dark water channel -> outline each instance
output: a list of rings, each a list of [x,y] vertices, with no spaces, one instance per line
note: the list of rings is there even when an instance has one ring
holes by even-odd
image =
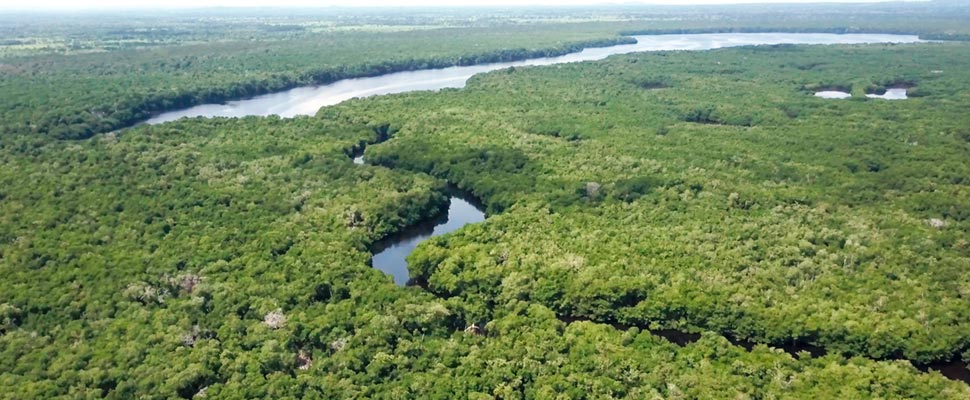
[[[420,243],[432,237],[443,235],[457,230],[468,224],[477,223],[485,220],[484,206],[476,199],[468,194],[454,187],[449,187],[449,205],[447,211],[437,216],[406,228],[375,243],[371,249],[373,257],[371,262],[372,266],[392,276],[395,282],[402,286],[411,283],[410,276],[406,259]]]
[[[418,283],[411,279],[406,259],[420,243],[432,237],[446,234],[457,230],[468,224],[483,222],[486,217],[483,204],[476,198],[452,185],[449,185],[448,192],[450,202],[446,212],[408,227],[379,241],[372,246],[371,251],[373,255],[370,265],[390,275],[399,286],[414,285]],[[701,338],[701,334],[671,329],[649,329],[649,327],[599,321],[579,317],[559,316],[559,320],[567,324],[572,322],[585,321],[608,324],[619,330],[626,330],[636,327],[681,346],[696,342]],[[936,371],[950,379],[964,382],[970,384],[970,367],[966,361],[958,360],[913,365],[923,372]],[[772,344],[771,347],[780,349],[796,357],[805,351],[813,357],[825,356],[827,352],[824,348],[805,343],[795,342],[782,345]],[[750,341],[724,336],[733,344],[751,351],[758,343]],[[364,164],[363,147],[350,155],[354,164]],[[386,140],[388,136],[382,135],[379,142]]]
[[[581,317],[558,316],[559,320],[566,324],[583,321],[610,325],[618,330],[628,330],[635,327],[643,331],[663,338],[679,346],[684,346],[696,342],[701,338],[701,334],[671,329],[651,329],[646,326],[629,325],[612,322],[603,322]],[[965,361],[959,360],[934,362],[926,364],[912,364],[922,372],[937,371],[948,379],[961,381],[970,384],[970,367]],[[824,348],[806,343],[796,342],[782,345],[774,344],[766,344],[770,347],[780,349],[797,358],[804,352],[815,358],[824,356],[828,353]],[[750,351],[760,343],[734,338],[727,335],[722,335],[732,344]],[[906,359],[904,358],[887,358],[885,360]]]
[[[484,205],[476,198],[469,193],[449,183],[446,194],[450,197],[447,211],[413,225],[407,227],[375,243],[370,249],[372,254],[371,266],[380,270],[393,277],[396,284],[400,286],[410,285],[416,283],[411,280],[406,258],[414,251],[418,244],[430,238],[453,232],[469,224],[483,222],[486,218]],[[361,165],[365,164],[364,153],[365,147],[362,146],[349,154],[354,164]],[[391,137],[385,132],[379,134],[376,142],[371,144],[383,143]]]
[[[467,79],[473,74],[516,65],[544,65],[600,59],[609,55],[640,51],[665,50],[700,50],[741,45],[781,43],[802,43],[823,44],[846,43],[913,42],[919,41],[915,36],[879,35],[773,34],[714,34],[710,35],[668,35],[637,37],[638,44],[598,49],[589,49],[566,56],[478,66],[398,73],[379,77],[343,81],[315,88],[300,88],[285,92],[218,106],[206,105],[187,110],[161,115],[148,123],[156,123],[192,115],[218,116],[263,115],[276,113],[285,116],[314,113],[319,107],[338,103],[351,98],[419,90],[435,90],[447,87],[462,87]],[[406,228],[374,244],[371,249],[373,256],[370,265],[392,276],[397,285],[417,284],[411,280],[406,259],[421,242],[433,237],[453,232],[469,224],[482,222],[486,218],[483,205],[473,197],[452,186],[449,190],[450,203],[446,212]],[[948,378],[970,383],[970,370],[963,360],[916,365],[922,371],[936,370]],[[640,328],[682,346],[694,342],[701,338],[699,334],[673,330],[651,330]],[[772,345],[796,356],[801,352],[807,352],[814,357],[823,356],[826,352],[823,348],[801,343],[794,343],[787,345]],[[364,164],[363,147],[350,156],[355,164]],[[757,343],[729,338],[732,343],[750,350]],[[566,323],[583,320],[579,318],[560,317]],[[387,133],[382,133],[376,143],[389,139]],[[619,329],[628,329],[632,326],[610,324]],[[208,107],[219,108],[219,112],[214,112]]]

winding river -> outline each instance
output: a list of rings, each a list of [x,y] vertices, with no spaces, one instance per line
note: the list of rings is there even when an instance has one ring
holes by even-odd
[[[414,91],[462,88],[472,75],[510,67],[537,66],[605,59],[610,55],[650,51],[701,50],[750,45],[793,44],[817,44],[913,43],[922,41],[916,36],[883,34],[749,33],[724,33],[720,34],[692,34],[635,36],[636,44],[587,49],[562,56],[530,59],[520,61],[401,72],[372,77],[342,80],[326,85],[302,87],[222,104],[205,104],[182,110],[162,113],[145,122],[157,124],[185,117],[232,117],[277,115],[284,117],[315,114],[321,107],[334,105],[349,99]],[[448,212],[405,229],[378,242],[371,249],[374,254],[372,265],[390,275],[399,286],[411,283],[406,258],[421,242],[429,238],[454,231],[468,224],[482,222],[486,216],[479,201],[452,188]],[[924,370],[935,369],[950,378],[970,382],[970,372],[962,361],[952,361],[919,366]],[[654,333],[682,345],[696,340],[696,335],[675,331],[654,331]],[[781,348],[792,353],[806,349],[817,355],[824,353],[821,349],[795,345]],[[905,92],[887,91],[886,95],[874,96],[889,99],[905,99]],[[353,154],[354,164],[365,164],[363,154]],[[752,343],[736,341],[740,346],[751,347]],[[560,317],[565,323],[576,318]],[[622,330],[630,327],[616,326]]]
[[[426,90],[463,87],[469,78],[476,74],[512,67],[548,65],[604,59],[610,55],[650,51],[701,50],[750,45],[793,44],[817,44],[907,43],[920,42],[918,36],[908,35],[874,34],[769,33],[720,33],[716,34],[687,34],[634,36],[638,43],[597,48],[591,48],[557,57],[536,58],[518,61],[392,73],[373,77],[340,80],[331,84],[294,89],[221,104],[204,104],[186,109],[159,114],[146,122],[150,124],[162,123],[185,117],[232,117],[276,115],[283,117],[314,114],[322,107],[336,104],[354,98]],[[432,236],[450,232],[466,224],[483,220],[484,214],[476,203],[460,196],[452,196],[452,207],[438,226],[431,222],[410,228],[383,241],[374,248],[373,266],[390,274],[398,284],[404,285],[409,280],[405,259],[418,243]],[[363,154],[355,154],[352,159],[355,164],[364,164]]]
[[[315,114],[321,107],[332,105],[354,98],[426,90],[438,90],[446,88],[461,88],[472,75],[511,67],[548,65],[604,59],[610,55],[650,51],[691,50],[706,50],[727,47],[752,45],[789,44],[851,44],[874,43],[908,43],[921,42],[917,36],[909,35],[873,34],[768,33],[720,33],[716,34],[695,34],[634,36],[638,43],[598,48],[588,48],[581,51],[556,57],[537,58],[518,61],[392,73],[373,77],[340,80],[331,84],[296,88],[289,90],[221,104],[204,104],[182,110],[162,113],[145,122],[151,124],[163,123],[185,117],[232,117],[277,115],[284,117]]]
[[[436,217],[422,222],[389,236],[374,244],[371,250],[374,255],[371,262],[372,266],[392,276],[396,284],[403,286],[411,283],[409,271],[407,267],[406,257],[416,248],[418,244],[429,238],[446,234],[461,228],[465,225],[485,221],[484,206],[475,198],[455,188],[449,188],[450,201],[447,213],[443,213]]]

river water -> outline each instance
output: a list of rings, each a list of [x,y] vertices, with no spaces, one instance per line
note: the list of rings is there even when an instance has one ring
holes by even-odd
[[[871,98],[889,100],[903,100],[908,99],[908,89],[904,88],[891,88],[886,90],[886,92],[882,94],[876,94],[874,93],[866,94],[866,97]],[[814,96],[827,99],[847,99],[852,97],[851,94],[843,91],[829,90],[816,92]]]
[[[414,91],[464,87],[467,80],[473,75],[514,66],[537,66],[604,59],[610,55],[649,51],[682,50],[706,50],[718,48],[751,45],[788,44],[850,44],[873,43],[911,43],[920,41],[917,36],[907,35],[875,34],[765,33],[722,33],[716,34],[647,35],[634,37],[638,43],[598,48],[591,48],[561,56],[530,59],[519,61],[402,72],[372,77],[341,80],[330,84],[296,88],[289,90],[221,104],[204,104],[182,110],[163,113],[145,121],[150,124],[162,123],[185,117],[232,117],[277,115],[284,117],[315,114],[321,107],[332,105],[354,98]]]
[[[846,99],[851,97],[851,94],[846,92],[841,91],[829,90],[824,91],[816,92],[814,96],[826,99]]]
[[[159,114],[146,122],[150,124],[162,123],[185,117],[232,117],[277,115],[284,117],[315,114],[321,107],[332,105],[354,98],[414,91],[464,87],[467,79],[476,74],[510,67],[547,65],[605,59],[609,55],[649,51],[700,50],[749,45],[798,44],[920,43],[917,36],[881,34],[856,34],[752,33],[746,34],[726,33],[722,34],[694,34],[635,36],[636,44],[587,49],[558,57],[539,58],[520,61],[394,73],[373,77],[343,80],[325,85],[299,88],[221,104],[205,104],[182,110]],[[390,275],[398,285],[407,285],[410,279],[406,258],[420,243],[429,238],[452,232],[468,224],[483,222],[486,217],[483,206],[474,198],[452,188],[448,212],[405,229],[378,242],[371,249],[373,254],[372,265]],[[920,367],[939,371],[949,378],[970,382],[970,375],[965,363],[955,361],[937,363]],[[691,341],[692,335],[675,331],[657,333],[677,343]],[[906,99],[906,90],[893,88],[883,95],[869,95],[873,97],[887,99]],[[354,164],[365,164],[362,154],[352,156]],[[804,350],[800,347],[787,350]]]
[[[885,93],[881,94],[867,94],[866,96],[870,98],[874,98],[888,100],[903,100],[908,99],[907,88],[889,88]]]
[[[437,217],[407,228],[376,243],[371,249],[374,255],[372,259],[372,266],[392,276],[395,282],[402,286],[409,283],[410,277],[406,258],[416,247],[420,243],[429,238],[446,234],[454,231],[468,224],[477,223],[485,220],[484,208],[481,203],[469,195],[453,188],[450,191],[450,202],[447,213],[443,213]]]

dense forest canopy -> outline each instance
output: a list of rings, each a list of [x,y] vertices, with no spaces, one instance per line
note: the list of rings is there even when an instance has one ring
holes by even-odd
[[[343,78],[378,75],[386,72],[520,59],[568,53],[589,46],[606,46],[627,40],[617,34],[737,31],[873,32],[918,34],[929,39],[965,39],[970,32],[965,22],[970,16],[970,6],[935,4],[895,4],[866,7],[846,5],[817,8],[801,6],[668,7],[654,8],[622,7],[595,10],[577,9],[407,11],[399,10],[383,13],[341,10],[248,14],[231,10],[213,10],[201,15],[176,10],[147,16],[110,13],[28,15],[0,14],[0,94],[0,134],[37,134],[63,139],[77,139],[126,127],[159,112],[205,103],[241,98],[306,85],[327,83]]]
[[[824,47],[772,46],[693,53],[664,52],[613,57],[606,63],[561,65],[554,68],[522,68],[477,76],[465,91],[394,96],[322,110],[321,117],[342,117],[350,108],[354,119],[394,121],[399,129],[394,140],[367,150],[370,163],[430,173],[469,189],[500,214],[479,227],[433,241],[411,259],[436,294],[464,297],[482,308],[508,297],[526,296],[568,316],[657,327],[715,329],[731,336],[775,343],[806,341],[838,352],[884,358],[900,356],[922,362],[952,358],[967,349],[970,248],[966,236],[970,142],[966,109],[968,70],[965,44]],[[864,92],[905,82],[914,98],[900,102],[865,99]],[[862,95],[848,102],[813,98],[815,87],[845,86]],[[506,280],[522,282],[513,296]]]
[[[307,117],[190,118],[157,125],[129,126],[154,112],[303,85],[399,70],[558,54],[590,45],[617,43],[628,33],[743,31],[891,32],[957,39],[967,36],[968,7],[955,1],[924,4],[686,8],[671,7],[549,10],[308,11],[296,15],[264,9],[259,17],[233,10],[107,18],[79,14],[55,24],[51,16],[0,15],[0,386],[0,398],[652,398],[656,399],[875,398],[970,399],[970,385],[933,371],[940,363],[970,359],[970,43],[955,41],[900,45],[756,46],[700,52],[658,52],[614,56],[604,61],[502,70],[473,77],[466,88],[350,100]],[[477,196],[488,207],[488,220],[424,242],[408,260],[419,286],[401,287],[369,265],[371,244],[444,210],[449,182]],[[905,86],[910,99],[886,102],[865,95]],[[846,90],[852,98],[833,101],[812,96],[823,89]],[[688,344],[662,338],[661,331],[692,337]],[[349,156],[363,149],[367,163],[355,166]]]

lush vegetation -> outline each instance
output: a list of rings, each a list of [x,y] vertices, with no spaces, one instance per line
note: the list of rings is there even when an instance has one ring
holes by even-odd
[[[967,5],[936,3],[931,5],[833,6],[822,10],[800,6],[765,7],[673,8],[618,7],[604,10],[564,9],[503,10],[499,9],[393,11],[378,13],[356,10],[310,10],[298,13],[265,11],[258,17],[235,10],[215,10],[201,15],[170,12],[159,15],[96,14],[38,15],[0,14],[0,101],[0,134],[39,134],[62,139],[76,139],[127,127],[158,112],[245,97],[306,85],[327,83],[344,78],[376,75],[396,71],[510,60],[567,53],[589,46],[603,46],[631,40],[617,34],[732,31],[876,32],[920,34],[927,38],[961,39],[970,33],[965,22],[970,13]]]
[[[970,293],[967,188],[970,123],[967,114],[968,45],[956,44],[838,47],[773,46],[697,53],[656,53],[612,58],[610,62],[500,71],[475,78],[468,90],[390,97],[323,111],[322,117],[339,117],[348,112],[398,124],[397,138],[367,151],[370,163],[421,171],[452,181],[482,197],[493,212],[502,211],[485,224],[433,241],[412,258],[414,269],[437,295],[462,297],[489,318],[491,307],[513,298],[541,303],[565,316],[652,327],[712,329],[739,338],[775,343],[808,342],[842,353],[927,362],[955,357],[970,347],[967,298]],[[906,81],[914,98],[900,102],[865,100],[864,92]],[[812,97],[815,88],[845,86],[859,94],[854,100],[836,101]]]
[[[244,398],[353,397],[382,398],[547,398],[551,397],[710,398],[780,397],[787,398],[966,398],[970,387],[935,374],[920,373],[907,362],[877,362],[861,358],[794,356],[762,345],[748,352],[713,333],[700,340],[683,348],[636,328],[624,331],[588,322],[563,323],[552,309],[528,295],[522,275],[511,275],[501,285],[505,294],[487,310],[465,297],[440,298],[419,288],[401,288],[368,264],[367,244],[436,211],[442,202],[442,184],[424,174],[352,164],[345,151],[380,136],[386,126],[325,118],[252,118],[233,120],[192,119],[101,136],[81,142],[50,142],[35,138],[2,138],[0,246],[0,311],[0,382],[5,388],[2,398],[187,398],[195,396]],[[454,238],[458,258],[469,252],[456,246],[505,220],[526,216],[514,210]],[[484,328],[484,337],[464,330],[473,322]],[[407,131],[376,151],[415,134]]]
[[[134,29],[155,19],[103,26],[82,18],[50,30],[6,29],[0,61],[0,358],[0,398],[670,398],[890,398],[967,399],[970,386],[912,366],[970,357],[970,162],[970,43],[854,46],[764,46],[701,52],[663,52],[620,56],[599,62],[504,70],[474,77],[466,89],[355,100],[300,118],[193,119],[113,131],[155,111],[311,83],[396,70],[560,53],[584,44],[620,41],[617,32],[687,30],[879,30],[957,37],[964,32],[966,6],[936,2],[917,11],[901,4],[856,9],[846,5],[824,26],[800,8],[655,9],[654,14],[622,8],[588,18],[542,9],[513,24],[501,10],[480,22],[437,14],[354,15],[340,24],[316,15],[294,18],[272,14],[251,25],[228,14],[205,30],[201,22],[175,15],[164,32]],[[491,213],[487,221],[423,243],[408,261],[423,287],[399,287],[369,264],[369,246],[385,236],[441,212],[447,200],[446,179],[482,199]],[[650,332],[656,328],[700,333],[697,341],[680,346]],[[910,87],[907,101],[867,100],[865,94],[899,86]],[[825,357],[779,350],[789,344],[816,344],[829,352]],[[813,91],[834,88],[850,91],[850,100],[816,99]],[[354,165],[348,156],[366,144],[367,165]],[[923,22],[902,18],[896,8],[922,13]],[[748,349],[728,339],[760,343]]]
[[[631,40],[607,35],[594,38],[584,31],[522,29],[502,32],[469,29],[451,31],[415,31],[390,34],[367,32],[334,33],[287,40],[235,41],[114,52],[109,58],[99,53],[71,55],[41,55],[5,60],[0,78],[0,92],[4,93],[1,115],[5,134],[42,134],[61,139],[78,139],[128,126],[161,111],[249,96],[301,86],[329,82],[345,78],[377,75],[396,71],[510,60],[569,53],[587,46],[607,45]],[[441,35],[449,35],[453,40],[440,41]]]

